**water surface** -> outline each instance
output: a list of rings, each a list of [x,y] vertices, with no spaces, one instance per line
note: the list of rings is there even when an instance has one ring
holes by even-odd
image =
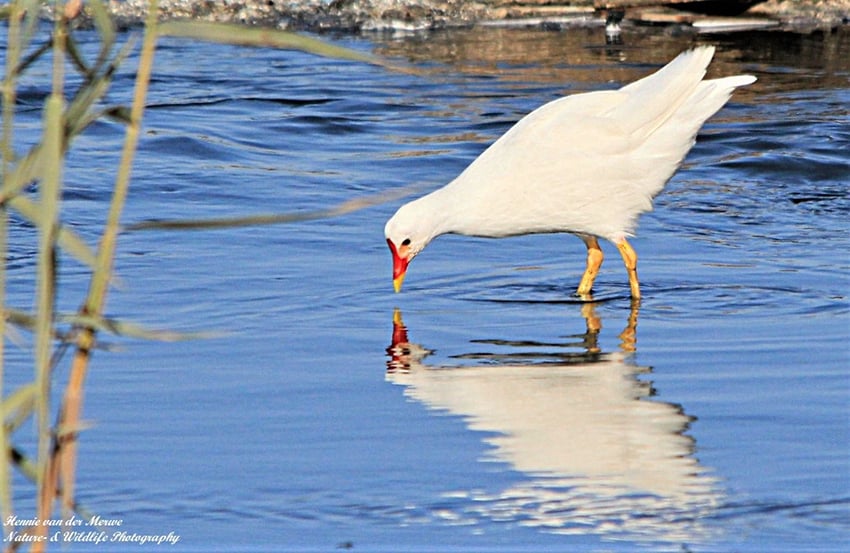
[[[612,88],[645,75],[693,44],[718,45],[711,76],[751,73],[759,77],[706,125],[695,148],[641,223],[636,240],[644,299],[634,306],[616,249],[609,246],[592,305],[571,296],[583,270],[584,246],[574,237],[554,235],[494,240],[442,236],[412,264],[402,295],[393,295],[383,225],[399,201],[324,221],[237,230],[128,232],[122,235],[117,266],[122,283],[109,300],[110,315],[177,330],[228,330],[226,337],[178,343],[123,342],[120,351],[97,353],[87,388],[85,418],[97,424],[82,435],[78,499],[103,517],[121,518],[128,533],[180,535],[178,544],[141,549],[266,551],[355,549],[369,551],[683,551],[838,551],[847,542],[850,499],[850,277],[850,198],[850,40],[846,33],[802,36],[783,33],[674,37],[660,31],[625,31],[620,44],[607,44],[603,30],[476,29],[429,34],[338,39],[344,45],[387,57],[414,70],[408,74],[292,53],[164,41],[159,49],[126,222],[320,209],[356,197],[417,183],[428,189],[447,182],[523,114],[562,94]],[[68,161],[65,221],[90,238],[103,217],[121,140],[119,124],[101,123],[79,138]],[[23,224],[15,224],[11,249],[10,304],[30,306],[34,242]],[[21,99],[22,144],[35,139],[47,68],[35,68]],[[75,309],[85,288],[84,271],[68,261],[59,299],[64,309]],[[126,99],[133,75],[127,70],[118,77],[113,101]],[[12,354],[26,379],[25,351]],[[23,512],[29,503],[22,484],[17,504]],[[111,550],[139,550],[138,544],[112,544]]]

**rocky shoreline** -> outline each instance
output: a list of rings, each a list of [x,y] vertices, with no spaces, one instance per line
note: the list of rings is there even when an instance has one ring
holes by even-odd
[[[407,32],[479,25],[540,25],[549,28],[605,24],[606,10],[596,8],[605,4],[598,0],[315,0],[160,0],[161,19],[191,19],[245,24],[314,32]],[[720,18],[720,24],[741,23],[730,28],[742,29],[768,26],[801,32],[836,29],[850,24],[850,0],[766,0],[738,16]],[[706,17],[679,11],[661,2],[616,2],[628,5],[622,11],[624,24],[671,25],[690,26],[696,21],[707,21]],[[132,27],[143,23],[149,4],[147,0],[109,0],[108,6],[120,27]]]

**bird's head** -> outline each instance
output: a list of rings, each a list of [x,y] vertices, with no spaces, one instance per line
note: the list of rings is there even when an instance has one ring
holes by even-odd
[[[393,283],[395,291],[399,292],[409,264],[414,257],[423,250],[434,236],[425,226],[425,220],[416,213],[416,206],[412,204],[405,204],[396,213],[387,223],[385,227],[385,237],[393,258]]]

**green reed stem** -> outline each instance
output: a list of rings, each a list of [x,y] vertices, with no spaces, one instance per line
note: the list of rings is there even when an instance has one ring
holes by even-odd
[[[16,99],[16,74],[14,70],[17,66],[20,55],[20,31],[23,14],[19,2],[13,1],[9,6],[5,68],[2,96],[2,139],[2,174],[4,183],[10,171],[14,156],[13,132],[14,126],[14,111]],[[4,394],[5,368],[5,346],[6,324],[5,309],[0,314],[0,400],[4,405],[3,416],[0,420],[0,450],[2,454],[0,461],[0,517],[3,521],[13,512],[10,463],[5,459],[10,447],[9,433],[5,422],[6,404]],[[0,209],[0,306],[5,307],[6,301],[6,262],[8,247],[8,211],[3,205]],[[8,535],[9,528],[4,524],[4,536]]]
[[[134,96],[119,167],[115,182],[107,220],[98,249],[96,261],[82,315],[98,317],[104,311],[109,283],[111,278],[121,217],[128,193],[131,173],[139,138],[140,130],[153,63],[157,34],[156,30],[158,3],[154,0],[150,3],[135,84]],[[61,432],[56,439],[56,454],[54,461],[61,472],[62,507],[69,511],[74,505],[76,456],[77,446],[76,437],[80,424],[84,383],[95,339],[96,326],[86,325],[80,329],[77,341],[77,348],[71,367],[58,425]]]
[[[97,269],[93,277],[87,301],[87,308],[90,313],[99,313],[103,306],[116,248],[117,238],[120,228],[120,220],[127,198],[133,162],[136,154],[140,131],[153,64],[157,35],[158,0],[151,0],[135,83],[133,100],[118,172],[115,183],[106,226],[97,253]]]
[[[41,220],[39,226],[39,245],[37,269],[36,326],[35,379],[37,385],[36,412],[38,431],[38,476],[39,518],[43,520],[49,518],[50,508],[55,492],[55,483],[49,474],[51,441],[50,402],[51,380],[51,357],[54,329],[54,309],[56,289],[56,244],[58,229],[58,218],[63,162],[63,129],[62,118],[63,100],[60,94],[53,92],[45,102],[44,133],[44,145],[48,162],[44,167],[40,187]]]
[[[64,107],[64,67],[66,55],[67,22],[62,17],[57,17],[54,24],[52,47],[53,62],[52,73],[52,91],[45,102],[43,147],[44,161],[41,170],[38,225],[39,231],[39,244],[37,270],[35,378],[37,390],[36,401],[36,418],[38,430],[37,472],[37,518],[44,521],[50,518],[57,487],[57,471],[52,461],[53,439],[50,417],[50,401],[52,377],[52,351],[54,332],[54,313],[56,298],[57,268],[57,248],[61,191],[63,177],[65,130],[63,111]],[[46,536],[47,527],[36,527],[32,530],[38,537]],[[42,551],[45,545],[36,542],[31,551]]]

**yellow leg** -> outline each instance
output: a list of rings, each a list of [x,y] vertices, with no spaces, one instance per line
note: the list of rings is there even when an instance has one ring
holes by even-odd
[[[639,283],[636,270],[637,264],[637,255],[633,248],[628,243],[624,238],[617,245],[622,257],[628,273],[632,299],[640,299],[640,294]]]
[[[583,275],[577,290],[577,295],[581,296],[585,296],[590,294],[593,284],[598,273],[604,257],[603,253],[599,246],[597,239],[592,236],[580,236],[587,248],[587,262],[586,269]]]

